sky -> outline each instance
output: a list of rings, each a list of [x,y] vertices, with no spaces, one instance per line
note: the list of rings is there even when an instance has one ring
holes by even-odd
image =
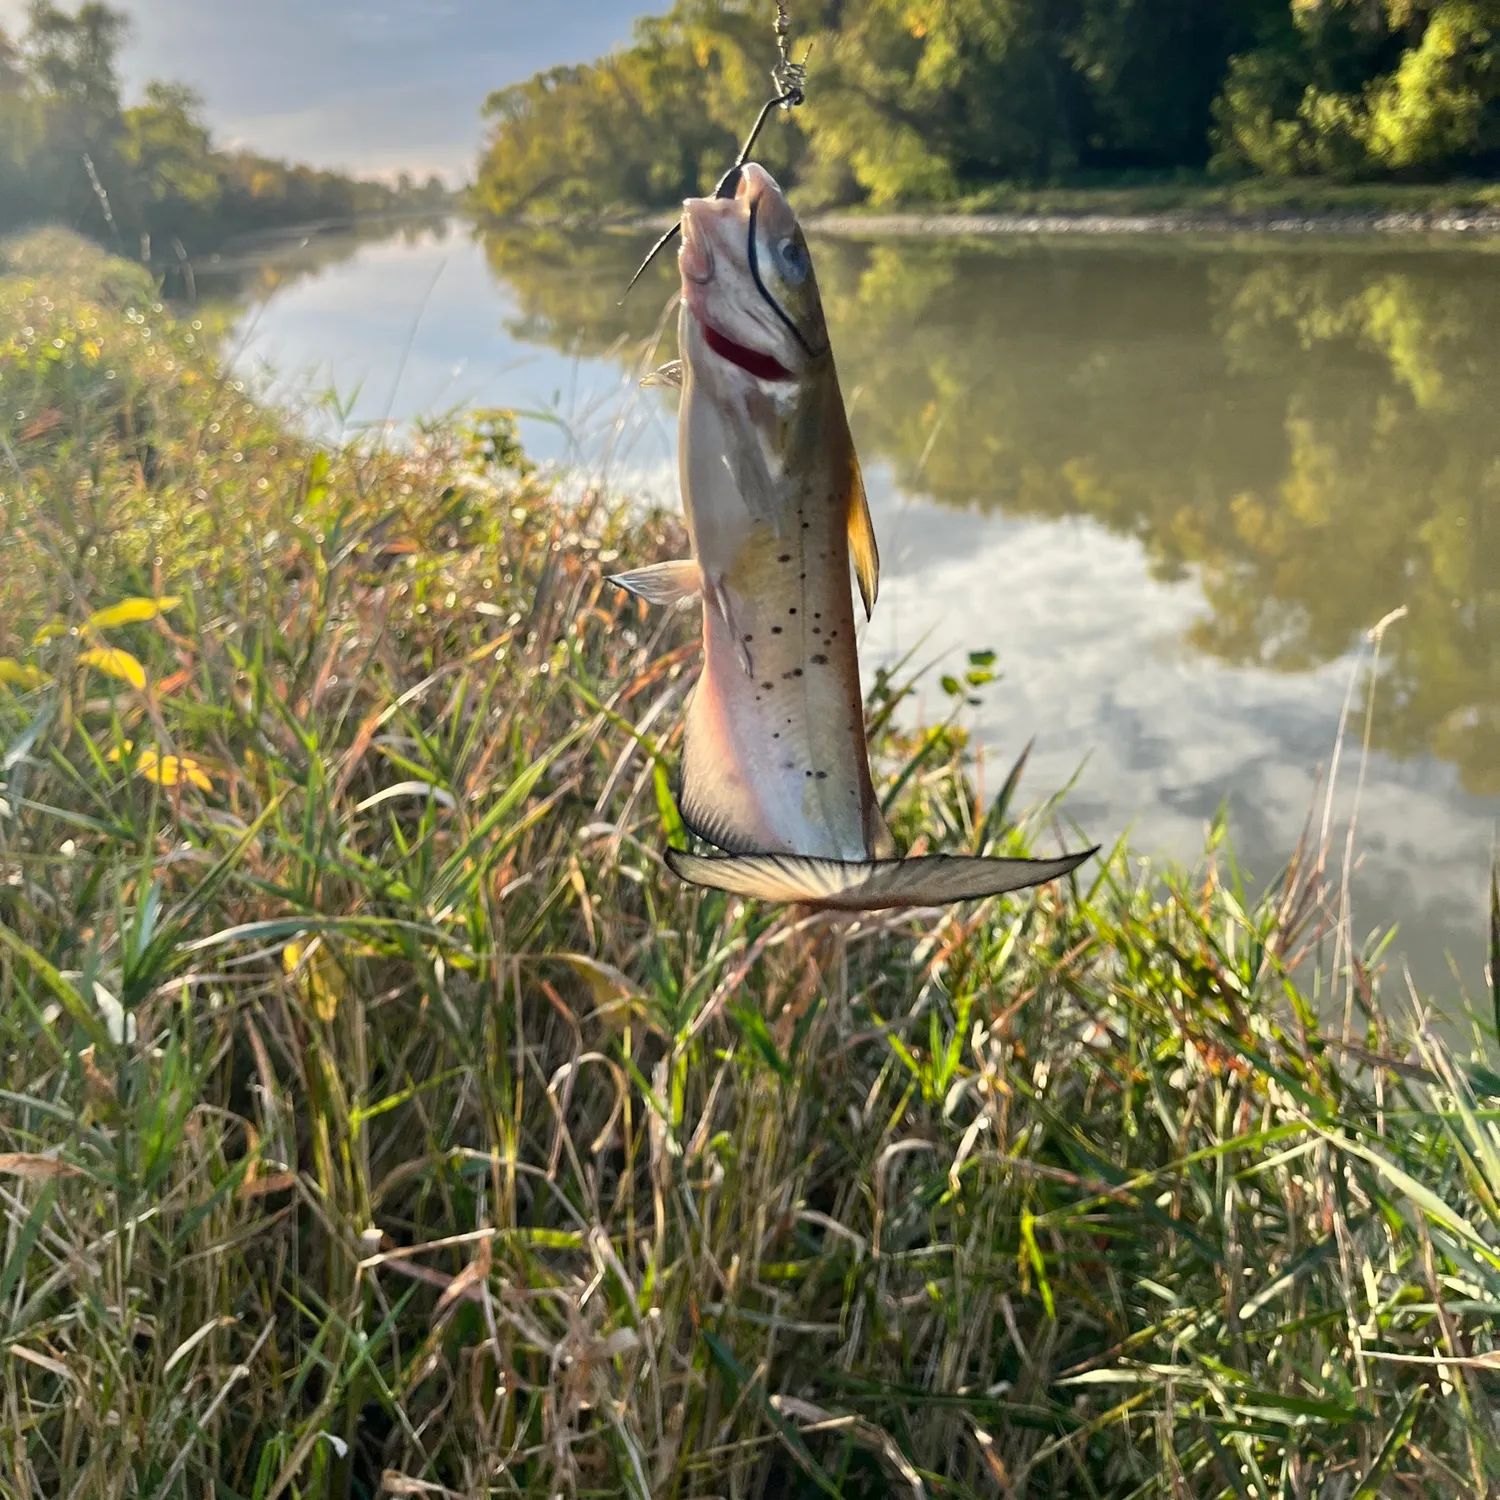
[[[479,109],[488,91],[555,64],[589,60],[628,40],[636,16],[666,10],[669,0],[399,0],[111,0],[132,16],[134,32],[122,65],[128,99],[136,96],[149,78],[187,82],[203,96],[216,137],[223,145],[248,145],[267,154],[368,175],[439,172],[455,184],[470,175],[481,130]],[[14,33],[23,30],[26,0],[0,0],[0,26]]]

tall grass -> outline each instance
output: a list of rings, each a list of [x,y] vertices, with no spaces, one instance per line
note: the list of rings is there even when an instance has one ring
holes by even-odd
[[[1327,913],[1318,850],[1306,849],[1253,907],[1217,848],[1196,875],[1149,869],[1122,851],[1079,883],[948,913],[853,922],[747,906],[676,885],[659,856],[676,823],[666,771],[696,655],[690,618],[650,613],[606,587],[602,572],[679,546],[670,524],[551,496],[498,419],[422,434],[408,451],[318,450],[224,374],[205,331],[162,309],[138,274],[55,236],[13,245],[0,297],[0,1085],[0,1494],[31,1497],[528,1496],[1338,1497],[1491,1495],[1500,1482],[1495,1315],[1500,1295],[1500,1078],[1420,1029],[1391,1029],[1369,953],[1310,980]],[[906,733],[889,683],[870,705],[898,831],[956,849],[1047,846],[1047,810],[1019,818],[1014,776],[993,805],[976,805],[958,732]],[[1346,1044],[1320,1029],[1319,1007],[1333,982],[1351,986],[1360,1028]]]

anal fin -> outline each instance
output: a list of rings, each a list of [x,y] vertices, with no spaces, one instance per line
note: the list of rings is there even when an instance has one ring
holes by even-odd
[[[652,604],[671,605],[696,597],[702,592],[702,573],[696,561],[691,559],[666,561],[616,575],[609,575],[607,581]]]

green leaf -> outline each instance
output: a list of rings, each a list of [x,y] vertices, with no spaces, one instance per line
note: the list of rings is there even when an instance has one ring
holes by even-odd
[[[751,1397],[769,1424],[775,1429],[795,1459],[818,1489],[835,1500],[843,1500],[843,1493],[813,1456],[800,1434],[767,1400],[758,1378],[754,1380],[724,1342],[705,1329],[702,1336],[713,1360],[727,1380],[736,1402],[753,1386]]]
[[[1320,1129],[1320,1133],[1334,1145],[1369,1164],[1434,1222],[1440,1224],[1466,1243],[1475,1254],[1493,1267],[1500,1268],[1500,1257],[1467,1219],[1430,1189],[1370,1147],[1345,1135],[1329,1130]]]
[[[95,1010],[63,975],[45,958],[28,945],[8,927],[0,924],[0,943],[25,964],[57,999],[63,1008],[88,1035],[97,1046],[107,1048],[112,1045],[108,1030]]]
[[[1044,1258],[1035,1235],[1036,1216],[1027,1209],[1021,1216],[1020,1231],[1023,1252],[1036,1275],[1047,1316],[1055,1320],[1056,1312],[1053,1294],[1046,1271]]]
[[[792,1081],[792,1070],[778,1050],[763,1016],[752,1008],[743,1006],[730,1006],[729,1013],[735,1021],[742,1035],[785,1084]]]
[[[1427,1390],[1427,1386],[1418,1386],[1413,1389],[1395,1424],[1369,1470],[1362,1478],[1350,1496],[1350,1500],[1379,1500],[1384,1480],[1409,1438],[1414,1426],[1419,1406]]]
[[[15,1241],[12,1251],[0,1273],[0,1309],[5,1306],[24,1272],[26,1264],[59,1195],[59,1185],[55,1180],[44,1188]]]
[[[668,843],[673,846],[684,847],[687,842],[686,830],[671,790],[669,777],[665,765],[658,761],[654,768],[654,784],[657,807]]]

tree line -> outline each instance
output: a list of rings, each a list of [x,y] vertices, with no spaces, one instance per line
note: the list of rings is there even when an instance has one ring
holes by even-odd
[[[234,234],[370,213],[443,205],[448,191],[435,176],[422,186],[404,178],[395,187],[215,146],[195,92],[179,83],[150,82],[141,101],[127,107],[122,98],[117,61],[130,24],[127,15],[103,3],[85,3],[75,13],[35,0],[23,35],[15,39],[0,29],[0,232],[42,222],[62,222],[135,257],[206,247]]]
[[[797,54],[812,47],[808,102],[765,133],[762,160],[798,186],[807,204],[942,202],[1002,181],[1041,183],[1175,172],[1427,180],[1500,170],[1500,0],[790,0]],[[590,64],[555,68],[493,94],[484,106],[489,125],[472,199],[480,212],[495,218],[670,203],[716,179],[768,91],[774,0],[677,0],[667,15],[638,22],[633,46]]]

